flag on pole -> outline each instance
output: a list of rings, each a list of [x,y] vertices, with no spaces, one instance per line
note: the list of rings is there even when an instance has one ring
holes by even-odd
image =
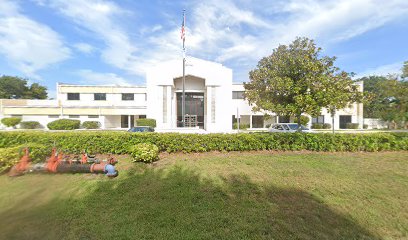
[[[183,17],[181,29],[181,39],[183,40],[183,44],[184,46],[185,36],[185,13],[183,10]]]

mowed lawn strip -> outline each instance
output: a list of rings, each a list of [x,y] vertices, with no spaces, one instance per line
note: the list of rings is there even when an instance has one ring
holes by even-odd
[[[102,175],[78,174],[52,175],[26,175],[15,179],[0,175],[0,231],[5,239],[200,239],[408,239],[408,209],[405,204],[408,197],[408,152],[352,153],[272,152],[243,152],[188,154],[163,154],[160,161],[152,165],[133,163],[124,155],[117,166],[121,173],[117,179],[108,179]]]

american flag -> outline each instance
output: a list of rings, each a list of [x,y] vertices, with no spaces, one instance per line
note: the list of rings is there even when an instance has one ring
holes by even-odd
[[[181,39],[183,40],[183,44],[184,46],[185,36],[185,14],[183,11],[183,19],[181,29]]]

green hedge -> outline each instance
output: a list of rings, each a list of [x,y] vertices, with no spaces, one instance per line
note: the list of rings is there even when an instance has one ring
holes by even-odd
[[[51,130],[70,130],[79,129],[80,127],[80,120],[64,119],[60,119],[51,122],[47,124],[47,127]]]
[[[191,134],[169,133],[147,133],[135,134],[124,132],[50,132],[25,131],[27,132],[0,132],[0,148],[17,146],[29,142],[34,142],[48,146],[53,146],[54,143],[60,149],[68,153],[79,153],[83,150],[94,153],[100,153],[129,154],[130,147],[140,143],[152,143],[159,147],[159,151],[174,152],[197,152],[220,151],[277,150],[299,150],[322,151],[385,151],[408,150],[408,133],[379,133],[365,134],[295,133],[251,133],[229,134]]]
[[[8,170],[19,161],[24,154],[24,148],[27,147],[29,148],[29,155],[33,163],[45,162],[46,158],[50,156],[52,148],[51,145],[46,145],[35,143],[27,143],[17,146],[13,146],[4,148],[0,148],[0,173],[4,172]]]
[[[40,123],[37,121],[24,121],[20,123],[20,128],[23,129],[37,129],[42,127]]]
[[[156,120],[154,119],[144,118],[146,119],[137,119],[136,122],[137,126],[149,126],[155,128],[156,126]]]

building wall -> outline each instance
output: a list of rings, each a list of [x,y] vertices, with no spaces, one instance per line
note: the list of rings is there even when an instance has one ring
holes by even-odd
[[[146,74],[146,86],[101,86],[57,84],[57,100],[10,100],[6,99],[0,100],[0,117],[22,116],[24,121],[38,121],[44,125],[58,118],[68,118],[72,115],[79,115],[79,121],[100,121],[103,128],[121,128],[121,115],[132,115],[136,119],[141,115],[145,115],[149,118],[157,119],[157,130],[177,130],[177,102],[176,93],[182,91],[182,60],[173,60],[164,62],[148,70]],[[185,71],[186,79],[185,92],[199,92],[204,93],[204,127],[207,132],[231,132],[233,117],[241,116],[241,123],[249,123],[251,128],[255,116],[264,116],[265,112],[251,112],[252,108],[245,99],[233,99],[232,91],[244,91],[243,84],[232,84],[233,75],[232,70],[220,64],[194,58],[187,58]],[[353,104],[348,108],[342,109],[336,112],[334,128],[339,130],[339,115],[350,115],[353,123],[359,123],[361,129],[363,125],[363,104]],[[277,121],[276,114],[269,112],[265,113],[273,117],[264,121],[263,128]],[[80,100],[67,100],[67,93],[80,93]],[[94,100],[94,93],[106,93],[106,100],[100,101]],[[134,100],[128,101],[122,100],[122,93],[134,93]],[[322,113],[326,123],[331,123],[331,115],[323,108]],[[90,115],[98,115],[97,119],[88,117]],[[362,92],[364,84],[358,83]]]

